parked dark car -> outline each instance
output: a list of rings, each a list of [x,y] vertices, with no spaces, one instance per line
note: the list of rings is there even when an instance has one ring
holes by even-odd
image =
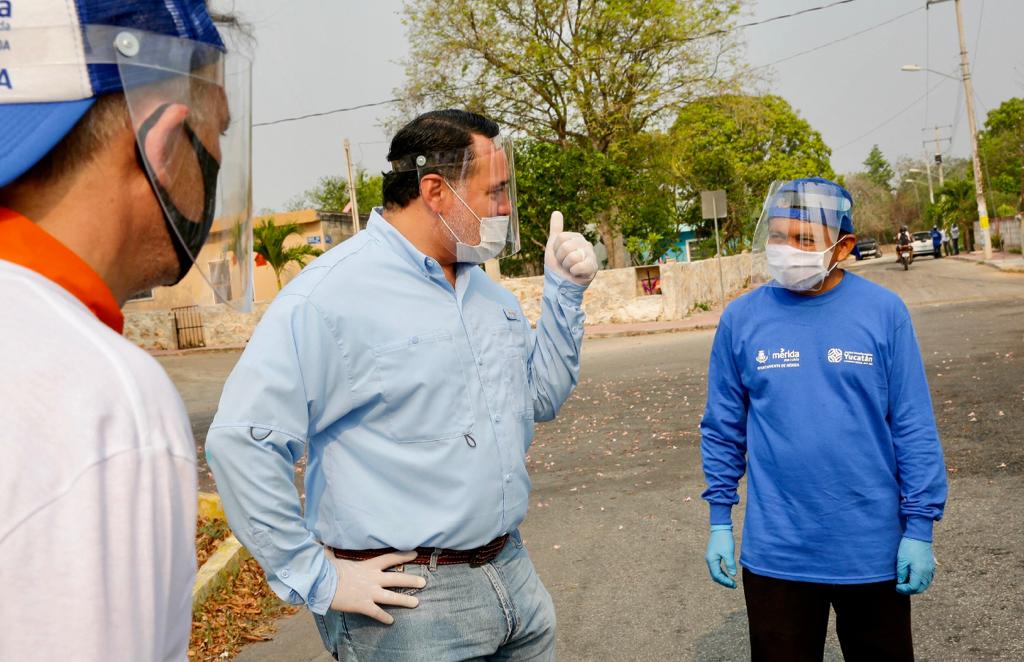
[[[869,257],[878,258],[882,256],[882,253],[879,247],[876,239],[868,237],[864,238],[861,238],[857,241],[855,255],[856,253],[858,261]]]

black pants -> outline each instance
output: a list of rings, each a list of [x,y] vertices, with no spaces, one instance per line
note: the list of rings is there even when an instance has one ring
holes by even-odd
[[[845,585],[819,584],[775,579],[757,575],[743,568],[743,586],[748,615],[752,662],[820,662],[823,658],[830,608],[835,608],[837,633],[845,660],[849,662],[912,662],[914,658],[911,628],[911,599],[895,591],[895,580],[881,583]]]
[[[958,255],[959,253],[959,237],[957,237],[952,239],[952,243],[954,254],[954,255]]]

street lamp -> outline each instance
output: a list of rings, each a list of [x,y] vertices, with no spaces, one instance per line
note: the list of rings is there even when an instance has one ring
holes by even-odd
[[[978,142],[977,129],[974,106],[974,96],[961,8],[961,0],[954,0],[959,40],[961,61],[961,77],[964,87],[965,97],[972,148],[972,155],[976,194],[976,200],[983,245],[984,259],[991,260],[992,250],[987,209],[983,188],[982,173]],[[901,70],[906,72],[933,71],[915,64],[902,65]],[[926,9],[934,4],[938,4],[947,0],[926,0]],[[950,78],[955,77],[939,72],[932,72]]]
[[[961,78],[948,74],[933,69],[922,67],[917,64],[905,64],[900,67],[901,71],[908,72],[918,72],[925,71],[957,81],[961,81]]]

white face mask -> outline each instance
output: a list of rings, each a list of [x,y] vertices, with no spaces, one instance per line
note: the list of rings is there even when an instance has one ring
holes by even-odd
[[[466,208],[479,222],[480,243],[476,245],[465,244],[440,213],[437,214],[445,227],[456,240],[456,261],[462,263],[481,264],[498,256],[504,249],[506,245],[510,220],[510,215],[479,217],[450,185],[446,183],[453,193]]]
[[[768,244],[765,249],[769,273],[784,288],[795,291],[809,291],[817,288],[838,264],[829,269],[829,263],[836,243],[823,251],[804,251],[786,244]]]

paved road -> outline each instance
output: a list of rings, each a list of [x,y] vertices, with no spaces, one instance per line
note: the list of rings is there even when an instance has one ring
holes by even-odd
[[[540,426],[529,460],[535,487],[523,533],[537,567],[555,599],[559,616],[559,659],[564,660],[666,660],[732,661],[748,659],[742,594],[717,587],[708,580],[702,558],[706,537],[706,507],[698,497],[704,485],[700,469],[698,422],[703,408],[707,358],[713,331],[590,341],[586,347],[580,387],[555,422]],[[950,472],[950,499],[946,518],[937,528],[938,577],[931,591],[915,600],[915,635],[919,660],[1023,660],[1024,585],[1024,448],[1020,434],[1024,397],[1024,277],[953,259],[920,259],[906,273],[888,257],[854,265],[850,268],[900,293],[910,306],[921,342]],[[235,356],[217,354],[163,359],[175,379],[193,373],[181,383],[198,428],[211,417],[219,384]],[[277,641],[248,648],[238,660],[326,660],[308,613],[284,621]],[[832,638],[826,660],[842,659]]]

